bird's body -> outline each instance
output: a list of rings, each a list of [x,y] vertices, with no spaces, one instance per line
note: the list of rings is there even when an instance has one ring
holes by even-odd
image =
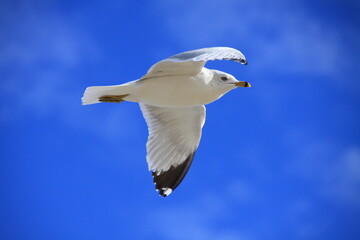
[[[152,170],[156,189],[160,191],[160,195],[165,196],[169,195],[180,183],[189,169],[201,137],[201,130],[205,121],[205,105],[218,99],[227,92],[238,87],[250,87],[249,83],[237,81],[232,75],[216,70],[207,69],[203,66],[208,60],[225,59],[236,61],[246,64],[245,58],[237,49],[218,47],[216,48],[208,48],[190,51],[178,54],[159,62],[152,66],[145,76],[137,80],[119,85],[111,86],[91,87],[87,88],[82,99],[84,105],[102,102],[115,102],[130,101],[139,103],[149,129],[149,136],[147,144],[147,159],[149,170]]]
[[[207,87],[211,78],[209,71],[203,71],[197,75],[191,76],[187,75],[154,77],[154,78],[142,80],[135,82],[138,87],[138,98],[141,102],[155,106],[162,107],[174,107],[195,106],[207,104],[212,101],[211,89]],[[162,91],[155,95],[150,89],[153,89],[153,86],[161,86]]]
[[[224,89],[215,88],[211,80],[214,74],[212,70],[204,68],[201,72],[195,75],[160,76],[147,79],[141,79],[128,83],[127,88],[127,94],[130,94],[122,99],[126,101],[146,103],[153,106],[164,107],[180,107],[206,105],[216,100],[228,91],[236,87],[237,86],[230,86]],[[123,91],[120,84],[118,92],[113,92],[114,95],[121,95]],[[157,86],[161,86],[161,90],[154,94],[153,89]]]

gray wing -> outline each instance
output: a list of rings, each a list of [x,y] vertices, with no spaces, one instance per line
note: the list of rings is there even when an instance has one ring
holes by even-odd
[[[213,47],[211,48],[205,48],[184,52],[175,55],[161,61],[155,64],[149,69],[147,73],[142,79],[144,79],[152,77],[156,77],[172,75],[194,75],[199,73],[205,65],[207,61],[214,60],[229,60],[242,63],[242,64],[246,65],[247,63],[245,56],[239,51],[235,49],[227,47]]]
[[[205,106],[181,107],[172,108],[164,107],[157,107],[141,103],[139,103],[141,109],[148,126],[149,134],[147,145],[147,162],[149,168],[152,172],[156,189],[160,191],[160,195],[165,196],[169,195],[181,182],[185,176],[192,162],[196,150],[199,144],[202,130],[205,120]]]

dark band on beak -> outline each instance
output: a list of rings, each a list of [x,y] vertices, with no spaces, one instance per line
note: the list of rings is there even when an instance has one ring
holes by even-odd
[[[239,81],[235,83],[231,83],[234,84],[238,87],[251,87],[251,84],[247,82],[243,81]]]

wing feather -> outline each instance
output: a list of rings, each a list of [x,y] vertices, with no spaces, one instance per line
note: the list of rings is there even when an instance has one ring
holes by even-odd
[[[227,47],[213,47],[211,48],[204,48],[180,53],[163,60],[153,65],[148,71],[146,75],[141,78],[144,79],[152,77],[156,77],[172,75],[194,75],[199,73],[206,63],[207,61],[214,60],[229,60],[242,63],[246,65],[247,63],[245,56],[239,51],[235,49]]]
[[[160,191],[160,195],[166,196],[179,185],[186,174],[192,162],[196,150],[200,141],[202,129],[205,119],[205,106],[181,107],[172,108],[162,107],[157,107],[141,103],[139,104],[149,129],[149,135],[147,145],[147,161],[149,169],[153,172],[154,182],[156,185],[156,189]]]

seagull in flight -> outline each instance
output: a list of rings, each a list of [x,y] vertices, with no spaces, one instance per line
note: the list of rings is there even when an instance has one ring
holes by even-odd
[[[207,61],[214,60],[230,60],[246,65],[247,61],[242,53],[235,49],[227,47],[211,47],[188,51],[177,54],[154,64],[142,78],[119,85],[87,87],[82,98],[82,104],[86,105],[105,102],[119,103],[125,101],[135,102],[139,103],[142,113],[147,123],[149,134],[146,146],[147,150],[146,158],[149,170],[152,174],[155,187],[161,196],[166,197],[180,184],[190,167],[199,144],[205,119],[205,105],[215,101],[231,90],[240,87],[251,87],[250,83],[243,81],[238,81],[233,75],[217,70],[208,69],[204,67]]]

